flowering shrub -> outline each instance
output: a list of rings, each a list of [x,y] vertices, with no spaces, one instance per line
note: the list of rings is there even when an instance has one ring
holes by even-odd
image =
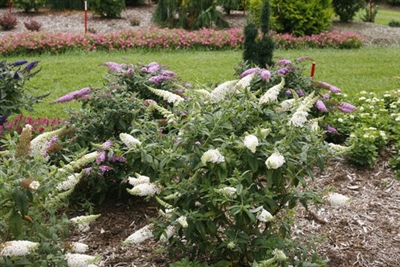
[[[11,33],[6,35],[0,39],[0,54],[5,55],[16,53],[23,53],[35,51],[42,52],[61,53],[73,49],[79,49],[87,51],[106,50],[120,50],[136,48],[157,49],[205,49],[209,50],[228,49],[241,49],[243,41],[243,36],[242,29],[238,28],[236,29],[222,30],[202,29],[198,31],[188,31],[177,29],[172,29],[130,30],[112,33],[98,34],[54,33],[35,32],[19,33]],[[363,42],[362,37],[354,33],[325,32],[320,34],[302,37],[295,37],[290,34],[281,34],[273,33],[272,35],[277,49],[285,49],[314,47],[345,48],[360,48]]]
[[[28,116],[18,115],[18,116],[4,123],[4,125],[0,126],[0,136],[6,135],[7,133],[11,133],[16,132],[20,134],[24,126],[28,124],[32,126],[32,133],[34,137],[39,134],[47,131],[51,131],[56,129],[63,125],[66,121],[59,118],[50,119],[46,118],[40,118],[42,117],[35,118]]]
[[[294,61],[280,60],[268,69],[254,68],[241,70],[237,79],[221,83],[215,88],[192,88],[180,83],[174,73],[154,62],[147,65],[133,65],[108,62],[104,64],[109,68],[105,88],[76,91],[60,98],[57,102],[66,100],[83,99],[82,109],[72,116],[70,127],[77,129],[75,136],[68,141],[70,150],[81,151],[86,148],[93,152],[86,154],[84,165],[65,161],[64,171],[73,167],[77,175],[69,180],[67,188],[77,184],[75,192],[93,199],[93,192],[104,194],[119,195],[123,193],[157,199],[160,216],[152,223],[135,232],[124,241],[126,245],[139,243],[149,238],[155,238],[167,243],[171,259],[187,256],[192,259],[214,264],[251,265],[284,262],[295,265],[307,262],[322,263],[311,248],[309,258],[307,244],[303,246],[289,238],[292,221],[289,210],[301,203],[306,206],[308,201],[320,201],[319,194],[307,190],[305,176],[312,176],[313,167],[323,167],[324,159],[333,153],[342,153],[348,149],[339,145],[327,144],[324,139],[325,126],[316,102],[323,99],[323,94],[336,94],[341,90],[325,83],[314,83],[310,77],[304,76],[301,64],[310,58],[304,57]],[[349,104],[339,102],[328,105],[330,111],[351,109]],[[304,187],[301,191],[296,188],[300,185]]]

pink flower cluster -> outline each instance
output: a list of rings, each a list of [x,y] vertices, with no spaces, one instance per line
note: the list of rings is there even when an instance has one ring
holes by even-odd
[[[88,51],[105,50],[123,50],[133,48],[164,49],[191,49],[202,48],[210,50],[227,49],[241,49],[244,38],[242,28],[224,30],[204,29],[196,31],[188,31],[181,29],[160,29],[156,28],[148,30],[144,29],[123,31],[111,33],[97,34],[57,33],[35,32],[11,33],[7,34],[0,38],[0,54],[5,55],[15,53],[23,53],[33,51],[45,51],[54,53],[58,53],[73,49],[79,49]],[[326,32],[316,35],[301,37],[296,37],[290,34],[279,34],[271,32],[276,44],[276,48],[283,49],[310,47],[353,48],[361,47],[363,40],[359,35],[352,33],[342,33],[335,31],[333,32]]]
[[[4,123],[4,125],[0,127],[0,137],[5,131],[12,132],[16,131],[21,134],[22,128],[27,124],[31,124],[32,128],[33,135],[35,135],[48,131],[54,130],[59,128],[67,122],[59,118],[50,119],[46,118],[40,118],[42,117],[35,118],[27,116],[20,115],[15,118]]]

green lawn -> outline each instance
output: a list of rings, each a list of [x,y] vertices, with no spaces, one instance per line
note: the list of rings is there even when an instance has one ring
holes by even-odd
[[[373,23],[384,25],[388,25],[391,20],[400,21],[400,12],[399,10],[389,9],[386,7],[384,8],[379,8],[378,10],[378,12],[375,18],[375,22]],[[366,11],[364,9],[357,13],[356,20],[361,21],[363,16],[364,16]],[[379,7],[379,4],[377,6]]]
[[[67,116],[64,110],[71,107],[70,103],[60,104],[50,104],[53,100],[69,92],[90,86],[98,87],[102,85],[107,68],[100,65],[105,62],[110,61],[121,63],[149,63],[154,61],[167,66],[171,70],[176,72],[181,80],[199,86],[206,84],[223,82],[234,78],[234,68],[241,61],[242,51],[175,51],[155,52],[131,51],[119,52],[99,52],[93,53],[73,52],[61,55],[49,55],[10,57],[5,59],[10,62],[20,59],[25,59],[29,61],[39,60],[42,71],[27,84],[38,89],[38,94],[51,91],[51,95],[35,107],[36,112],[32,114],[26,113],[25,115],[46,117]],[[276,50],[274,56],[283,58],[293,59],[303,56],[310,56],[316,63],[316,69],[315,80],[324,81],[341,88],[343,92],[352,95],[362,90],[377,92],[383,92],[394,89],[400,89],[400,63],[392,57],[400,53],[400,47],[380,48],[365,48],[350,50],[318,49],[296,50]],[[306,73],[310,70],[311,62],[307,62]],[[77,107],[76,103],[72,107]]]

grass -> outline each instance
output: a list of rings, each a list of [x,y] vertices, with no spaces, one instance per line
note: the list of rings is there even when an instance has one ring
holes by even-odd
[[[53,118],[59,116],[64,118],[68,116],[65,110],[71,107],[78,107],[78,105],[69,103],[61,104],[49,104],[55,99],[69,92],[90,86],[101,87],[108,68],[100,65],[108,61],[123,63],[142,63],[147,64],[154,61],[167,66],[171,70],[177,73],[182,81],[189,82],[195,85],[213,84],[229,80],[234,78],[234,69],[241,60],[242,51],[169,51],[161,52],[127,51],[123,52],[101,52],[91,53],[75,52],[59,55],[49,55],[10,57],[6,58],[9,62],[21,59],[25,59],[29,61],[39,60],[42,71],[27,84],[37,89],[37,95],[47,92],[51,92],[50,96],[41,103],[36,105],[34,114],[24,113],[28,116]],[[395,89],[400,89],[399,68],[400,63],[393,59],[393,55],[400,54],[400,47],[380,48],[376,47],[370,48],[365,47],[357,50],[312,49],[302,50],[276,50],[274,56],[289,59],[295,59],[302,56],[310,56],[316,63],[316,69],[315,80],[324,81],[341,88],[343,92],[353,96],[362,90],[380,93]]]

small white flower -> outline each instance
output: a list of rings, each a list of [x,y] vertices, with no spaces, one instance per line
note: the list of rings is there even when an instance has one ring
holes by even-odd
[[[257,137],[254,135],[247,135],[244,139],[244,143],[245,147],[246,147],[253,153],[257,152],[256,151],[256,148],[259,144]]]
[[[267,104],[276,101],[280,92],[284,87],[285,83],[285,81],[283,77],[281,77],[281,82],[267,90],[265,94],[259,99],[259,104]]]
[[[150,183],[150,178],[146,176],[141,175],[137,175],[137,178],[129,177],[128,176],[128,181],[132,186],[136,186],[140,184],[149,183]]]
[[[64,131],[64,128],[60,128],[60,129],[49,132],[46,132],[39,135],[33,139],[32,139],[30,143],[31,149],[31,154],[32,156],[43,155],[43,153],[47,148],[47,144],[50,139],[55,136]]]
[[[188,226],[187,220],[186,216],[181,216],[176,220],[183,228],[187,228]]]
[[[273,220],[274,220],[274,218],[272,214],[263,208],[257,213],[256,219],[257,218],[259,221],[264,222],[269,222]]]
[[[88,250],[89,246],[86,244],[79,242],[73,242],[71,245],[71,250],[76,253],[84,253]]]
[[[201,160],[202,163],[205,164],[208,162],[215,163],[221,163],[225,161],[225,159],[223,155],[217,150],[219,149],[212,149],[207,151],[202,155]]]
[[[273,254],[276,259],[276,260],[280,262],[288,260],[288,258],[282,250],[276,249],[271,253]]]
[[[0,256],[4,257],[23,256],[28,255],[39,247],[39,243],[23,240],[17,240],[13,241],[8,241],[0,244]]]
[[[288,124],[296,127],[300,127],[304,126],[304,125],[307,121],[307,119],[308,113],[304,111],[296,111],[293,115]]]
[[[350,198],[341,194],[337,193],[329,193],[326,199],[332,207],[339,208],[348,205],[351,200]]]
[[[236,243],[232,241],[227,244],[227,248],[232,249],[236,247]]]
[[[295,99],[288,99],[286,100],[285,100],[280,103],[281,111],[289,111],[294,107]]]
[[[69,267],[85,267],[89,266],[89,265],[100,261],[102,259],[98,256],[92,256],[83,254],[75,253],[66,253],[65,256],[67,260],[67,263]]]
[[[78,225],[78,229],[81,231],[85,232],[89,230],[90,228],[89,224],[96,219],[102,215],[100,214],[96,215],[80,216],[75,217],[70,219],[70,221]]]
[[[154,226],[153,224],[149,224],[136,231],[123,241],[123,244],[127,245],[128,244],[138,244],[145,241],[146,240],[154,237],[152,231],[151,231]]]
[[[330,143],[328,144],[330,149],[332,150],[335,155],[341,155],[351,150],[352,148],[353,147],[348,147],[332,143]]]
[[[35,180],[36,181],[32,181],[29,185],[29,189],[34,190],[32,191],[36,191],[40,186],[40,182],[39,182]]]
[[[179,104],[180,102],[184,101],[184,98],[176,94],[172,93],[168,91],[148,87],[150,91],[157,95],[161,97],[169,103],[173,103],[174,106]]]
[[[129,148],[135,148],[141,145],[141,142],[137,139],[132,136],[132,135],[125,133],[120,133],[119,138],[120,136],[121,141]]]
[[[76,173],[68,176],[66,180],[56,185],[56,189],[60,191],[64,191],[68,190],[72,188],[78,183],[80,179],[83,175],[83,172],[79,173]]]
[[[227,81],[217,86],[210,94],[210,98],[212,103],[216,103],[220,101],[224,100],[227,94],[232,92],[233,91],[233,87],[237,82],[237,80],[233,80],[231,81]]]
[[[285,162],[285,158],[278,152],[274,152],[266,161],[265,163],[268,169],[276,169],[282,166]]]
[[[221,189],[216,189],[216,192],[227,195],[228,196],[234,196],[236,194],[237,190],[236,188],[227,186],[228,187],[219,188]]]
[[[242,78],[235,84],[234,89],[237,90],[244,89],[250,87],[251,82],[253,78],[254,78],[257,73],[255,72]]]
[[[170,224],[162,235],[161,234],[160,240],[161,242],[165,242],[171,237],[175,234],[176,228],[175,230],[175,226],[171,225]]]
[[[158,194],[161,192],[161,188],[157,185],[154,183],[143,183],[135,186],[131,189],[127,189],[128,192],[133,195],[142,196],[155,196],[153,195]]]

